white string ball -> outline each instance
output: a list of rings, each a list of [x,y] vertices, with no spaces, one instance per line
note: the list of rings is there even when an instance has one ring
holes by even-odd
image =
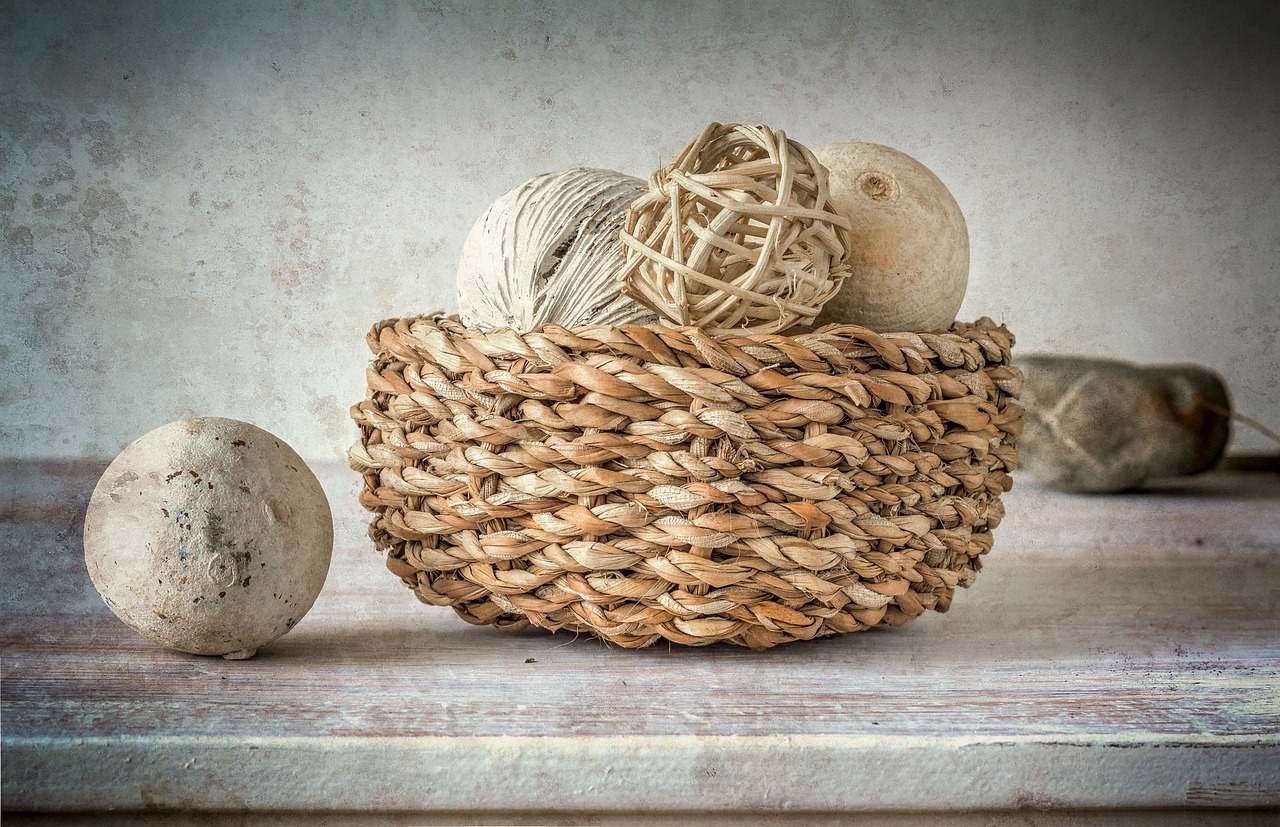
[[[827,171],[807,147],[766,126],[711,123],[681,151],[673,162],[650,176],[647,192],[631,204],[621,236],[626,252],[621,291],[675,325],[697,325],[711,332],[774,333],[814,321],[826,301],[836,294],[846,274],[845,253],[849,246],[849,221],[836,212],[829,199]]]
[[[506,327],[525,333],[549,322],[569,327],[590,324],[613,325],[647,323],[655,320],[651,311],[620,293],[619,274],[624,266],[624,250],[619,238],[630,203],[646,190],[644,180],[609,170],[577,168],[535,176],[497,199],[474,224],[463,245],[456,278],[461,319],[467,326],[482,329]]]

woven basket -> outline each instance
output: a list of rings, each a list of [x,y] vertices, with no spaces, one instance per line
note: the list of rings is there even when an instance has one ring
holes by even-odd
[[[1004,511],[999,496],[1010,488],[1023,409],[1016,402],[1022,374],[1009,363],[1014,336],[986,319],[938,334],[878,334],[857,326],[829,327],[803,336],[723,334],[660,325],[565,328],[549,325],[530,333],[472,330],[447,317],[383,320],[370,331],[369,398],[350,409],[362,434],[349,459],[365,480],[360,502],[375,514],[369,532],[390,569],[427,604],[452,607],[466,621],[512,629],[534,626],[590,633],[625,647],[644,647],[663,639],[692,646],[724,641],[763,650],[776,644],[906,622],[928,609],[947,610],[956,587],[971,584]]]

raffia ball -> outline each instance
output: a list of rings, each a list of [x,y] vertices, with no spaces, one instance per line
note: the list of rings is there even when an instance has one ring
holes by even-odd
[[[525,333],[550,322],[568,327],[589,324],[612,325],[653,322],[653,313],[619,292],[618,275],[625,263],[619,235],[630,203],[645,191],[643,180],[604,169],[577,168],[538,176],[503,194],[474,224],[465,241],[457,273],[460,316],[466,326],[482,329],[506,327]]]
[[[621,238],[627,251],[622,292],[653,309],[666,321],[717,331],[772,333],[813,320],[844,279],[848,220],[837,213],[829,200],[826,171],[807,147],[768,127],[712,123],[681,151],[673,163],[650,176],[647,193],[632,202]]]
[[[850,270],[840,290],[825,306],[816,324],[856,324],[881,332],[929,331],[950,328],[963,301],[969,274],[969,242],[965,220],[958,204],[943,182],[919,161],[895,149],[874,143],[846,142],[817,147],[814,154],[829,171],[832,202],[851,225],[851,244],[846,262]]]

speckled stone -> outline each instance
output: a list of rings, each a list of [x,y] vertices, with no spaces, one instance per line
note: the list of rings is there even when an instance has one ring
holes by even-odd
[[[248,423],[222,418],[196,418],[177,421],[152,431],[128,445],[104,472],[91,497],[84,529],[85,558],[91,579],[109,608],[130,627],[162,646],[190,653],[240,659],[288,632],[308,611],[324,585],[333,547],[333,522],[327,498],[312,471],[284,441]]]
[[[1141,366],[1120,361],[1067,356],[1032,355],[1019,357],[1017,363],[1026,376],[1021,399],[1026,408],[1025,429],[1019,440],[1020,469],[1042,484],[1060,490],[1084,492],[1115,492],[1139,487],[1150,479],[1191,475],[1209,469],[1221,458],[1228,439],[1231,404],[1225,382],[1214,372],[1196,365]]]

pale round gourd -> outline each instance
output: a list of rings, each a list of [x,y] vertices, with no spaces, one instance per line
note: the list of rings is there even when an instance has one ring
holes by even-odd
[[[468,326],[484,329],[507,327],[524,333],[548,322],[571,327],[588,324],[614,325],[654,321],[654,313],[620,292],[624,256],[619,234],[632,201],[646,190],[644,180],[603,169],[577,168],[538,176],[499,197],[473,226],[465,240],[459,263],[457,282],[461,321]]]
[[[128,626],[164,647],[195,654],[242,659],[291,630],[311,607],[325,582],[333,545],[333,520],[325,493],[307,465],[283,440],[251,424],[226,418],[195,418],[176,421],[147,433],[126,447],[104,472],[91,497],[84,526],[85,558],[90,577],[109,608]]]
[[[831,200],[837,211],[851,222],[851,242],[845,259],[850,269],[838,293],[827,302],[814,324],[858,324],[880,332],[930,331],[951,326],[964,298],[969,272],[969,240],[963,213],[947,187],[924,164],[897,150],[875,143],[845,142],[818,147],[814,154],[827,169]]]

